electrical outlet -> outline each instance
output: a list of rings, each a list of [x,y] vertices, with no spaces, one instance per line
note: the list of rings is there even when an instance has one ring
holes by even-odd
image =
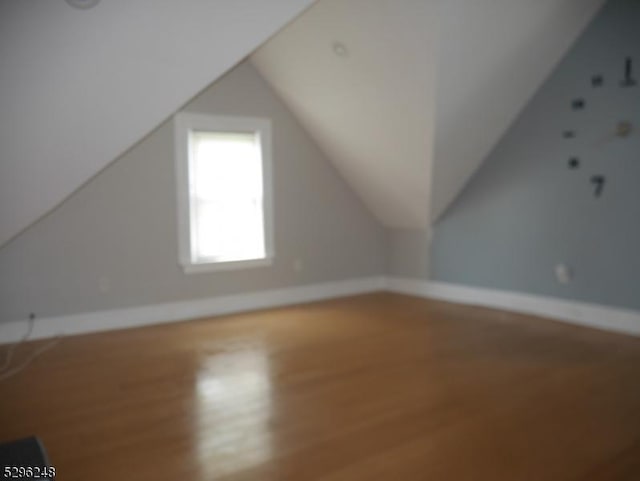
[[[567,284],[572,281],[573,275],[572,271],[570,267],[563,263],[560,263],[555,266],[554,272],[555,270],[555,276],[558,282],[562,284]]]

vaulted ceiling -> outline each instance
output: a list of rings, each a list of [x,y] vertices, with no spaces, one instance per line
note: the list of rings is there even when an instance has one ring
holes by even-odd
[[[436,68],[437,82],[433,160],[431,203],[431,220],[437,219],[451,203],[534,94],[605,2],[601,0],[446,0],[441,3],[439,44]]]
[[[386,226],[424,228],[446,208],[597,10],[604,0],[320,0],[258,50],[251,59],[372,211]],[[181,0],[104,0],[92,9],[73,9],[63,0],[0,0],[0,246],[40,218],[245,56],[311,4],[314,0]]]
[[[253,62],[305,126],[355,190],[386,226],[402,228],[425,228],[445,210],[599,8],[604,0],[320,0],[251,56]]]
[[[103,0],[91,9],[73,8],[63,0],[0,0],[0,246],[57,205],[90,178],[151,131],[193,96],[220,76],[308,6],[311,0]],[[85,0],[74,0],[82,6],[93,2]]]
[[[434,101],[437,28],[437,2],[430,0],[415,1],[363,0],[319,0],[313,7],[255,52],[251,59],[261,73],[285,101],[353,188],[386,226],[409,227],[426,224],[426,207],[429,201],[429,178],[435,105]]]

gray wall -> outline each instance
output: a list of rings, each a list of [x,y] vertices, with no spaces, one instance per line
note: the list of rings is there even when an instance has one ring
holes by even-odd
[[[387,233],[369,213],[249,63],[243,63],[193,100],[184,110],[208,113],[270,117],[273,121],[275,262],[273,266],[245,270],[185,275],[178,264],[176,209],[172,124],[166,122],[72,196],[59,208],[26,231],[0,251],[0,322],[27,318],[29,311],[43,317],[159,303],[383,274],[387,267]],[[293,267],[295,259],[303,260],[303,269],[297,273]]]
[[[391,276],[420,279],[428,277],[429,271],[429,231],[418,229],[389,229],[389,243],[390,247],[389,258],[389,266],[388,271]]]
[[[604,9],[528,105],[453,205],[436,224],[431,262],[432,276],[435,280],[544,295],[636,309],[640,308],[640,86],[625,89],[619,86],[625,56],[633,56],[636,79],[640,80],[640,3],[636,0],[612,0]],[[574,270],[574,280],[567,285],[555,281],[553,269],[557,262],[567,263]],[[623,139],[612,136],[618,120],[631,120],[634,124],[633,136]],[[596,199],[590,177],[597,174],[605,175],[607,180],[602,197]],[[586,109],[578,111],[571,110],[570,103],[576,96],[586,99]],[[592,88],[590,80],[595,73],[604,75],[604,86]],[[575,170],[568,169],[567,160],[574,155],[581,159],[581,166]],[[573,128],[577,135],[572,139],[563,139],[562,131]]]

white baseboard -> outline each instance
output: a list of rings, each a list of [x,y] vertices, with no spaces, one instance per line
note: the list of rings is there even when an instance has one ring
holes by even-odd
[[[570,301],[547,297],[514,292],[481,288],[437,282],[400,278],[387,278],[387,290],[394,292],[428,298],[501,309],[546,317],[579,325],[610,331],[640,336],[640,312],[577,301]]]
[[[269,290],[251,293],[192,300],[129,308],[38,319],[34,321],[34,327],[30,339],[40,339],[54,337],[60,335],[64,336],[144,326],[255,310],[360,294],[385,290],[385,277],[371,277],[286,288]],[[0,323],[0,344],[19,341],[28,330],[28,320]]]
[[[30,339],[39,339],[145,326],[289,305],[386,290],[421,297],[508,310],[541,316],[584,326],[640,336],[640,312],[581,302],[563,300],[527,294],[412,279],[380,276],[269,290],[251,293],[192,300],[137,307],[36,319]],[[0,323],[0,344],[15,342],[21,339],[28,330],[28,320]]]

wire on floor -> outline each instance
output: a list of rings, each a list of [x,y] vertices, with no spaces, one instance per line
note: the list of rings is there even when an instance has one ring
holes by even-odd
[[[27,331],[23,337],[17,342],[10,345],[7,351],[2,367],[0,367],[0,381],[5,380],[22,371],[36,358],[43,353],[56,345],[61,339],[61,335],[56,336],[53,340],[35,350],[24,360],[15,367],[11,367],[11,362],[17,348],[28,341],[33,331],[34,325],[34,319],[30,317]]]

